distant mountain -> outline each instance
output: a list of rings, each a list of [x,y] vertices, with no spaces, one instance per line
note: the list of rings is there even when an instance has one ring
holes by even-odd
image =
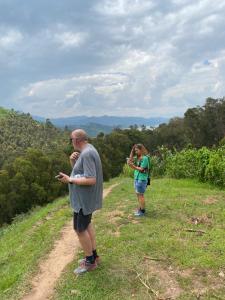
[[[162,123],[166,123],[170,120],[168,118],[158,117],[153,118],[131,117],[124,117],[108,116],[104,115],[106,116],[101,116],[97,117],[93,116],[91,117],[83,116],[79,116],[64,118],[54,118],[49,120],[56,126],[62,128],[66,126],[70,128],[79,126],[84,125],[96,124],[113,127],[117,127],[126,128],[130,126],[135,124],[139,126],[143,125],[148,126],[153,126],[153,127],[157,126]],[[41,117],[33,116],[34,119],[41,122],[45,121],[45,119]]]

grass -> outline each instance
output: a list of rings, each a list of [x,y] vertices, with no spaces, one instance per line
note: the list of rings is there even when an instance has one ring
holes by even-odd
[[[224,279],[218,275],[225,272],[225,238],[224,234],[225,196],[224,192],[208,185],[189,180],[158,179],[153,181],[151,188],[146,192],[147,214],[145,218],[135,219],[132,213],[136,205],[136,198],[132,189],[132,179],[121,179],[121,184],[115,188],[105,201],[104,208],[94,218],[97,234],[98,250],[102,258],[102,264],[97,270],[79,277],[73,276],[73,269],[77,265],[76,260],[68,266],[58,285],[54,299],[60,300],[75,299],[164,299],[168,298],[185,299],[198,299],[201,295],[201,299],[224,299],[225,292]],[[186,229],[193,229],[197,232],[190,232]],[[206,233],[198,232],[200,230]]]
[[[77,265],[78,256],[66,269],[57,285],[54,300],[81,299],[169,299],[224,299],[225,292],[224,281],[221,274],[225,273],[225,238],[224,234],[225,200],[224,192],[214,187],[191,180],[158,179],[153,181],[151,187],[147,189],[146,195],[147,213],[146,217],[139,219],[135,219],[132,213],[137,204],[133,188],[132,180],[127,178],[117,178],[105,184],[105,188],[117,182],[121,182],[105,199],[103,209],[94,215],[94,221],[97,233],[98,250],[102,260],[101,266],[96,270],[78,278],[73,275],[73,270]],[[61,229],[71,217],[67,197],[58,200],[44,207],[35,209],[28,214],[17,218],[14,223],[0,230],[0,300],[18,300],[29,288],[29,280],[37,271],[39,261],[49,253],[60,234]],[[201,230],[206,233],[185,231],[188,229]]]
[[[53,247],[55,241],[59,238],[62,227],[70,220],[72,215],[69,206],[68,196],[57,200],[43,207],[37,207],[28,213],[19,215],[11,225],[0,228],[0,300],[15,300],[20,298],[30,288],[29,279],[34,276],[38,269],[38,262],[47,255]],[[116,181],[114,179],[110,182],[106,182],[103,187],[107,188]]]
[[[68,200],[66,198],[62,198],[44,207],[35,209],[28,214],[19,216],[11,225],[5,227],[0,230],[0,299],[19,299],[22,294],[29,288],[28,280],[37,270],[38,261],[45,256],[52,248],[55,240],[59,237],[60,230],[71,216],[68,204]]]

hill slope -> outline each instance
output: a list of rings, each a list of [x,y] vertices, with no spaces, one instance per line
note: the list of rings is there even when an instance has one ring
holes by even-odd
[[[72,271],[77,264],[78,257],[68,265],[62,276],[53,299],[134,299],[197,299],[200,294],[202,299],[222,299],[225,292],[224,285],[224,278],[225,244],[223,223],[224,219],[223,212],[225,208],[224,197],[224,191],[190,180],[183,180],[161,179],[153,180],[151,188],[146,192],[147,213],[146,217],[141,219],[135,219],[132,212],[136,205],[136,197],[133,192],[132,179],[117,178],[106,185],[119,181],[120,183],[107,198],[104,203],[104,208],[94,216],[97,232],[98,250],[103,262],[96,271],[75,279]],[[36,272],[39,259],[44,256],[53,246],[55,239],[59,238],[59,232],[63,225],[71,218],[70,211],[66,203],[67,199],[63,199],[37,210],[13,224],[0,231],[0,274],[1,278],[0,291],[0,298],[4,300],[18,299],[29,287],[28,281]]]
[[[49,122],[42,124],[32,119],[32,117],[28,114],[22,114],[11,111],[7,111],[3,109],[0,112],[0,169],[7,160],[11,161],[15,159],[15,157],[19,156],[23,154],[27,148],[31,147],[50,153],[54,148],[54,150],[65,147],[68,143],[69,134],[63,134],[63,132],[55,127]]]
[[[10,111],[1,107],[0,108],[0,119],[8,115],[9,115]]]

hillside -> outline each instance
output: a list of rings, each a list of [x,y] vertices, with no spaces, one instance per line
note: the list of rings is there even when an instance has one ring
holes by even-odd
[[[103,209],[94,215],[94,221],[96,225],[98,249],[102,259],[102,263],[97,270],[78,278],[74,276],[72,271],[76,267],[78,258],[83,254],[79,252],[73,253],[74,258],[66,267],[62,273],[52,299],[56,300],[79,299],[111,299],[115,300],[140,299],[223,299],[225,292],[224,284],[225,264],[225,244],[223,223],[224,219],[223,212],[225,208],[224,191],[192,180],[158,179],[153,180],[152,185],[146,192],[147,206],[147,214],[145,218],[135,219],[132,212],[136,206],[136,197],[133,191],[132,180],[127,178],[118,178],[106,184],[107,188],[116,182],[121,183],[111,191],[105,200]],[[60,230],[71,220],[71,214],[66,197],[55,202],[43,208],[36,209],[28,215],[19,218],[11,225],[0,230],[0,274],[1,278],[0,289],[0,299],[5,300],[14,300],[21,299],[22,295],[29,290],[31,280],[38,271],[38,264],[41,258],[45,258],[54,246],[54,241],[61,238]]]
[[[9,115],[10,111],[4,108],[0,107],[0,119],[8,115]]]
[[[42,124],[32,119],[32,117],[28,114],[24,114],[18,113],[11,111],[7,111],[1,108],[0,113],[5,118],[0,118],[0,169],[4,163],[8,161],[12,161],[18,156],[23,154],[27,148],[32,147],[48,153],[54,149],[59,148],[63,149],[68,144],[68,140],[69,134],[64,135],[62,131],[54,127],[50,122],[42,123]]]

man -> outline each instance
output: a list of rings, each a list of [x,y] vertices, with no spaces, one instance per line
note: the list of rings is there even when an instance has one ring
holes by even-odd
[[[76,129],[71,134],[71,139],[75,151],[71,154],[70,159],[72,171],[70,176],[60,172],[60,176],[59,180],[64,183],[69,183],[69,188],[71,205],[74,211],[73,221],[74,227],[85,255],[85,258],[79,261],[79,267],[74,270],[74,274],[81,274],[93,270],[97,267],[97,263],[99,263],[99,256],[97,255],[95,233],[94,228],[91,222],[92,214],[95,210],[102,208],[103,180],[101,160],[97,151],[92,145],[88,143],[88,138],[86,132],[81,129]]]

